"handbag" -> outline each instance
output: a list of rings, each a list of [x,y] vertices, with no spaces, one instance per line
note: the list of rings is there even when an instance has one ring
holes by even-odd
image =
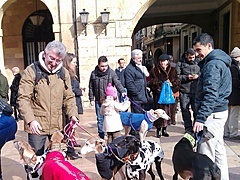
[[[173,104],[175,103],[175,99],[173,93],[169,82],[165,81],[164,82],[162,86],[162,90],[161,90],[158,102],[158,104]]]

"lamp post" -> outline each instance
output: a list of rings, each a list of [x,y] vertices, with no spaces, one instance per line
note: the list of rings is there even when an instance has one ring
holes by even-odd
[[[85,36],[87,36],[87,32],[86,27],[88,23],[88,18],[89,12],[86,12],[84,8],[83,11],[79,13],[80,15],[81,24],[83,25],[85,33]]]
[[[102,20],[102,24],[104,25],[105,29],[105,37],[107,34],[107,30],[106,26],[108,25],[109,21],[109,16],[110,12],[106,11],[106,10],[105,8],[103,12],[100,12]]]

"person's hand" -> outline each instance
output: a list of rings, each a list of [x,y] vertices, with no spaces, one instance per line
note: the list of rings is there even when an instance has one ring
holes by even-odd
[[[124,92],[121,94],[124,99],[127,95],[127,94],[128,93]]]
[[[70,119],[71,123],[75,125],[71,128],[76,128],[77,126],[76,121],[78,124],[79,121],[77,117],[75,116],[71,116]]]
[[[71,116],[70,119],[71,121],[78,122],[79,121],[77,117],[75,116]]]
[[[169,79],[167,81],[170,85],[171,87],[172,85],[172,84]]]
[[[193,128],[194,133],[197,133],[203,130],[204,124],[199,122],[195,122]]]
[[[93,106],[94,106],[95,102],[94,101],[90,101],[90,105]]]
[[[199,76],[196,74],[194,74],[193,77],[193,79],[197,79]]]
[[[189,80],[193,80],[193,78],[194,76],[190,74],[188,76]]]
[[[29,127],[30,125],[30,130],[32,134],[41,135],[40,130],[42,130],[42,128],[40,124],[39,125],[38,121],[34,120],[30,122]]]
[[[85,92],[86,88],[85,87],[83,88],[79,88]]]

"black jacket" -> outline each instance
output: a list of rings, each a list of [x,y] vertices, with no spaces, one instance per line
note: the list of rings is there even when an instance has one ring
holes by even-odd
[[[120,81],[124,88],[125,86],[125,82],[124,73],[125,69],[122,69],[120,72],[119,68],[116,68],[115,71]]]
[[[238,64],[238,62],[234,59],[232,59],[232,64],[230,70],[231,70],[232,78],[232,92],[230,96],[229,97],[229,105],[234,106],[239,106],[240,104],[240,97],[239,99],[240,91],[240,70]]]
[[[83,109],[81,97],[82,95],[82,90],[80,89],[79,82],[77,79],[71,78],[71,82],[72,90],[73,91],[75,95],[76,103],[78,111],[78,114],[83,114]]]
[[[146,88],[147,84],[146,79],[146,77],[140,68],[136,66],[135,62],[131,59],[130,63],[128,65],[125,69],[124,78],[125,76],[125,86],[127,89],[127,94],[129,98],[139,104],[143,103],[143,104],[148,102],[146,92],[147,94]]]
[[[13,106],[17,107],[17,101],[18,93],[19,85],[21,78],[21,74],[19,73],[15,75],[13,81],[12,80],[12,85],[10,87],[11,92],[10,97],[10,102],[11,106]]]
[[[232,84],[230,68],[232,60],[226,53],[219,49],[215,49],[208,54],[205,58],[198,63],[201,69],[201,74],[199,78],[196,96],[195,102],[197,114],[196,121],[204,123],[206,120],[212,113],[224,111],[228,109],[228,98],[232,90]]]
[[[115,86],[119,93],[124,93],[124,89],[116,74],[114,70],[112,70],[109,66],[106,72],[101,72],[98,67],[97,65],[94,70],[91,72],[89,84],[89,100],[92,101],[94,100],[100,102],[101,99],[105,97],[105,91],[108,83],[110,83],[114,86]]]
[[[177,71],[178,77],[181,83],[180,90],[180,92],[185,93],[190,93],[195,94],[197,89],[197,85],[198,79],[191,80],[188,78],[188,74],[189,75],[197,74],[199,77],[200,73],[200,68],[197,63],[198,62],[192,61],[188,61],[186,58],[184,62],[178,62],[177,69]]]

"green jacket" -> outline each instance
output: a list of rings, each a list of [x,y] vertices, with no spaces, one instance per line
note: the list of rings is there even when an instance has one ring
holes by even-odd
[[[9,88],[8,81],[6,77],[2,74],[0,72],[0,99],[3,99],[7,101],[9,100],[8,94]]]

